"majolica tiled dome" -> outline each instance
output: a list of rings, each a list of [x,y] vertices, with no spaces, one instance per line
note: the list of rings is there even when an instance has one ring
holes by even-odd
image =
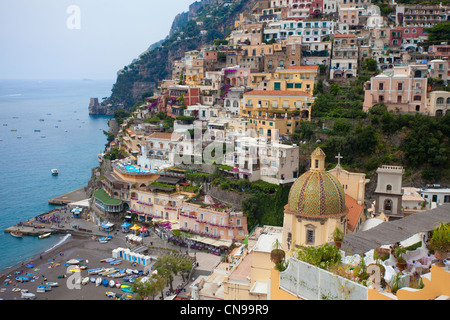
[[[345,194],[342,186],[338,179],[324,170],[324,163],[318,164],[318,161],[324,162],[325,155],[321,149],[317,148],[312,155],[311,169],[296,180],[291,188],[289,196],[288,205],[289,210],[301,215],[312,216],[324,216],[342,214],[345,209]]]

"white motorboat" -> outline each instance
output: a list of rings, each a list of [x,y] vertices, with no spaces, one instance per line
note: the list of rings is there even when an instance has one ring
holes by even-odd
[[[51,169],[52,176],[53,175],[55,176],[59,174],[58,170],[56,169]]]

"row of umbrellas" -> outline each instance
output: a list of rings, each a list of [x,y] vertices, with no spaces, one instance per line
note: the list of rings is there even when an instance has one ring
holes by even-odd
[[[130,230],[144,232],[148,232],[149,230],[150,229],[144,226],[138,226],[136,223],[134,226],[130,227],[131,225],[130,223],[126,222],[120,226],[125,229],[129,228]]]

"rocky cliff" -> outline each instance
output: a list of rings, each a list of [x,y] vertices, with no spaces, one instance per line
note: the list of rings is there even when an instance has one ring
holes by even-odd
[[[171,77],[171,70],[173,61],[184,57],[185,52],[197,49],[206,44],[212,44],[214,39],[223,38],[233,29],[234,23],[241,12],[245,12],[253,7],[255,0],[237,0],[233,1],[215,0],[203,0],[192,3],[188,12],[182,13],[175,17],[170,33],[163,42],[153,45],[130,64],[118,72],[117,80],[113,87],[111,96],[95,107],[89,108],[92,114],[113,114],[115,110],[122,108],[129,110],[133,105],[142,100],[142,95],[154,91],[160,81]],[[200,28],[207,30],[207,34],[201,35]],[[205,22],[201,28],[196,21]]]

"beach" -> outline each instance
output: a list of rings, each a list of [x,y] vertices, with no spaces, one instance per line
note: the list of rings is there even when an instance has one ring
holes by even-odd
[[[107,291],[124,294],[120,289],[100,286],[96,287],[95,283],[90,283],[77,287],[71,285],[70,277],[75,273],[70,272],[71,267],[64,266],[66,262],[72,259],[83,259],[80,264],[87,264],[87,268],[110,267],[109,263],[100,262],[101,259],[111,258],[112,250],[118,247],[123,247],[124,241],[117,238],[106,243],[102,243],[89,237],[71,236],[65,242],[51,250],[13,267],[2,271],[0,291],[0,298],[6,300],[21,300],[21,293],[12,291],[14,288],[25,289],[32,293],[36,294],[36,300],[106,300],[111,299],[106,296]],[[53,287],[52,290],[44,293],[37,293],[37,286],[48,283],[46,282],[58,282],[58,287]],[[38,278],[27,282],[21,283],[15,280],[16,276],[24,276],[29,273]],[[123,261],[120,265],[115,267],[123,268],[144,269],[140,266],[135,267],[129,262]],[[82,278],[87,277],[87,269],[80,272]],[[12,279],[12,283],[5,285],[6,278]],[[14,274],[17,271],[23,271],[18,275]],[[120,277],[118,281],[125,284]],[[68,278],[61,278],[64,274]],[[33,265],[33,267],[28,267],[25,265]],[[56,268],[52,266],[59,264]]]
[[[62,209],[48,215],[48,220],[53,222],[55,220],[64,222],[65,230],[71,230],[73,226],[81,226],[85,229],[89,229],[94,232],[85,234],[76,230],[69,234],[64,242],[34,257],[9,268],[0,271],[0,299],[7,300],[22,300],[21,293],[16,290],[27,290],[35,295],[35,300],[109,300],[113,299],[107,296],[105,292],[111,292],[130,295],[133,300],[137,294],[124,293],[121,289],[99,286],[90,282],[85,285],[73,286],[74,273],[70,271],[73,267],[65,266],[70,259],[82,259],[80,264],[87,264],[87,269],[80,271],[81,279],[88,276],[87,270],[100,267],[111,268],[144,270],[143,266],[138,265],[134,266],[130,261],[122,261],[117,267],[101,261],[112,257],[112,250],[118,248],[133,248],[126,240],[126,233],[119,231],[110,232],[111,240],[105,243],[99,242],[99,238],[109,235],[101,230],[93,223],[84,219],[74,219],[69,210]],[[152,263],[144,268],[148,270],[160,255],[168,254],[170,250],[180,250],[180,248],[158,237],[155,232],[151,232],[150,236],[144,238],[144,244],[149,252],[145,255],[152,256]],[[194,279],[200,274],[206,274],[210,273],[221,258],[207,253],[196,252],[195,256],[199,266],[194,272]],[[190,280],[187,283],[183,281],[181,276],[174,276],[173,287],[182,286],[183,289],[179,296],[188,297]],[[44,293],[37,292],[37,287],[49,282],[58,282],[58,286]],[[23,283],[16,281],[16,276],[25,276],[27,275],[36,278]],[[123,284],[131,284],[120,278],[113,279]],[[168,286],[164,291],[164,298],[167,297]],[[33,223],[43,225],[40,221]],[[169,250],[160,250],[165,247]],[[157,298],[161,297],[160,293]]]

